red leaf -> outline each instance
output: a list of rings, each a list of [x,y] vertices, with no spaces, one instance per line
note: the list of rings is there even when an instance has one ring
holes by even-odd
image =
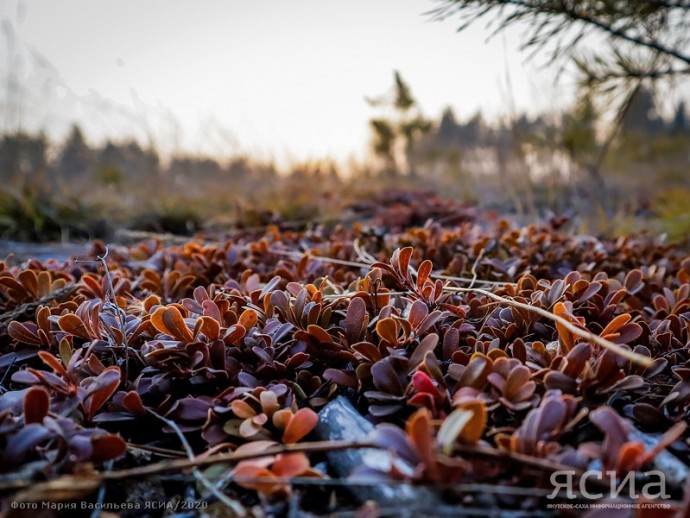
[[[182,315],[177,307],[172,306],[160,307],[151,315],[151,322],[158,331],[171,336],[185,343],[189,343],[193,341],[193,336],[186,324]]]
[[[302,453],[295,453],[291,454],[284,454],[278,455],[270,470],[278,477],[283,477],[288,478],[295,477],[300,475],[309,469],[310,465],[309,459]]]
[[[283,442],[286,444],[292,444],[297,442],[310,433],[315,428],[318,423],[318,415],[312,410],[308,408],[302,408],[296,412],[292,418],[288,423],[283,434]]]
[[[367,316],[366,309],[366,304],[363,299],[359,297],[355,297],[349,303],[346,317],[342,324],[345,330],[346,336],[348,343],[355,343],[360,337],[365,326],[365,320]]]
[[[121,377],[120,369],[117,367],[108,367],[98,376],[88,388],[85,395],[83,403],[87,415],[87,419],[91,421],[96,413],[110,398],[115,392],[119,385]]]
[[[256,311],[250,308],[244,311],[239,317],[238,324],[242,326],[247,330],[251,329],[257,324],[258,320],[258,315]]]
[[[632,318],[630,314],[625,313],[618,316],[611,321],[603,330],[600,334],[600,336],[605,338],[611,335],[616,334],[619,329],[629,322],[631,318]]]
[[[392,344],[396,344],[398,337],[398,324],[394,319],[389,317],[379,320],[376,325],[376,332],[380,338]]]
[[[425,373],[421,371],[417,371],[412,377],[411,383],[415,390],[415,391],[429,394],[437,401],[443,399],[442,394],[434,384],[429,376]]]
[[[403,276],[408,276],[409,270],[409,265],[413,251],[413,247],[406,247],[399,250],[398,257],[397,265],[400,272]]]
[[[147,413],[146,409],[138,393],[134,391],[130,391],[123,396],[122,403],[125,408],[131,413],[139,415],[143,415]]]
[[[58,320],[58,325],[63,332],[87,340],[92,339],[81,319],[75,313],[70,313],[61,316]]]
[[[43,351],[39,351],[38,354],[41,360],[56,373],[61,376],[67,378],[67,372],[62,364],[59,359],[50,353]]]
[[[8,334],[14,339],[21,343],[31,345],[41,346],[42,342],[37,335],[29,329],[26,325],[16,321],[12,321],[8,327]]]
[[[43,422],[44,417],[48,414],[50,403],[50,399],[48,391],[42,387],[35,386],[28,389],[24,397],[23,406],[24,419],[25,424],[37,423],[39,424]]]
[[[432,270],[432,262],[429,260],[424,260],[420,265],[418,269],[417,285],[419,290],[421,290],[425,282],[428,278]]]
[[[97,464],[120,457],[125,454],[127,450],[127,446],[124,440],[118,435],[109,434],[107,435],[96,436],[91,439],[93,451],[91,457],[91,461]]]

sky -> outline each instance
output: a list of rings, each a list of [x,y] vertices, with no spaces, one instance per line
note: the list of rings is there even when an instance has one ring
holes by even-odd
[[[433,21],[427,13],[439,4],[431,0],[186,0],[0,0],[0,15],[3,19],[4,54],[0,54],[0,89],[5,109],[5,127],[16,125],[29,130],[43,129],[56,138],[64,136],[74,121],[81,125],[93,143],[130,136],[157,146],[164,154],[182,151],[225,157],[248,154],[284,163],[329,157],[342,163],[365,158],[369,136],[367,121],[378,113],[364,99],[381,95],[392,89],[394,69],[403,74],[425,115],[436,118],[450,105],[462,121],[480,110],[489,118],[505,116],[512,110],[534,113],[557,110],[571,102],[574,80],[566,78],[554,89],[554,72],[538,60],[528,61],[516,48],[521,38],[515,29],[486,41],[490,32],[483,21],[458,34],[458,20]]]

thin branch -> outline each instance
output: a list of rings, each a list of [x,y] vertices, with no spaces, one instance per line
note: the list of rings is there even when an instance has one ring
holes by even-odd
[[[633,352],[623,347],[597,335],[588,330],[577,326],[568,320],[542,308],[523,303],[503,297],[489,291],[479,288],[448,287],[444,290],[454,292],[472,292],[481,294],[498,301],[524,310],[536,313],[561,325],[571,332],[596,344],[636,364],[647,368],[653,365],[653,359]]]
[[[610,130],[605,140],[599,149],[596,160],[590,167],[590,173],[596,179],[600,179],[600,186],[604,193],[603,182],[600,172],[606,158],[615,139],[622,127],[625,119],[636,97],[642,86],[642,80],[638,80],[636,84],[626,98],[621,106],[617,111],[613,127]]]
[[[359,237],[353,241],[353,247],[359,259],[363,262],[371,264],[371,263],[376,262],[376,258],[369,254],[367,250],[359,243]]]
[[[0,318],[0,330],[4,330],[11,322],[27,315],[34,313],[39,306],[45,305],[53,301],[59,302],[73,294],[80,286],[79,284],[71,284],[55,291],[36,301],[26,303],[11,311],[4,313]]]
[[[99,317],[107,332],[108,336],[108,340],[112,349],[120,348],[124,348],[124,371],[122,374],[122,385],[126,390],[129,377],[129,354],[128,339],[126,327],[126,314],[118,305],[111,274],[106,260],[109,254],[109,247],[106,245],[104,256],[97,256],[97,260],[103,267],[106,284],[105,302],[103,306],[103,310],[113,315],[117,324],[118,331],[121,336],[122,343],[118,345],[115,334],[109,325],[108,326],[101,314]]]
[[[642,70],[635,70],[616,72],[608,72],[598,75],[591,71],[587,73],[586,83],[602,83],[617,79],[659,79],[670,76],[675,77],[685,75],[690,75],[690,67],[686,68],[679,68],[669,67],[667,68],[646,71]]]
[[[676,2],[659,0],[655,0],[654,3],[668,9],[690,10],[690,2],[686,0],[687,1],[680,1]]]
[[[307,252],[302,252],[283,250],[270,250],[270,253],[292,257],[298,259],[307,254],[311,260],[328,263],[361,268],[371,268],[371,264],[360,262],[350,261],[333,258],[312,255]],[[470,283],[474,282],[479,284],[503,286],[510,285],[515,285],[515,283],[504,281],[496,281],[477,279],[466,277],[451,276],[435,272],[430,274],[429,278],[453,281],[457,282]]]
[[[580,21],[598,28],[614,36],[639,46],[643,46],[661,53],[675,58],[690,65],[690,57],[681,53],[677,50],[663,45],[657,41],[634,36],[627,33],[621,30],[616,29],[598,19],[592,17],[586,14],[564,7],[563,10],[571,19]]]
[[[378,447],[368,442],[346,441],[318,441],[287,446],[277,446],[268,448],[263,452],[239,453],[226,453],[214,455],[204,458],[168,460],[145,466],[97,474],[105,480],[123,480],[129,478],[143,478],[162,473],[174,471],[180,471],[197,468],[202,468],[223,463],[232,463],[264,457],[290,453],[320,453],[350,449],[373,448]]]
[[[476,258],[472,266],[471,271],[472,275],[472,279],[470,283],[469,288],[473,288],[474,287],[478,277],[477,267],[481,261],[484,256],[485,252],[485,248],[482,248],[480,252]]]
[[[577,326],[568,320],[540,307],[534,306],[503,297],[494,293],[481,288],[467,287],[460,287],[444,286],[443,291],[455,293],[478,293],[484,295],[502,303],[522,309],[526,311],[532,312],[562,325],[571,332],[596,344],[636,364],[647,368],[653,365],[653,359],[633,352],[623,347],[597,335],[586,329]],[[356,295],[353,291],[341,294],[329,295],[324,296],[324,298],[334,299],[352,297]],[[386,294],[399,295],[412,294],[412,291],[399,291]]]
[[[498,29],[499,31],[514,22],[525,19],[529,16],[537,16],[541,15],[559,17],[564,17],[573,22],[579,22],[597,29],[609,35],[637,46],[647,48],[676,59],[690,65],[690,56],[686,55],[677,49],[666,46],[656,40],[633,35],[622,29],[618,29],[602,20],[568,6],[566,2],[553,3],[551,6],[524,0],[495,0],[491,3],[495,8],[514,7],[517,11],[505,17]],[[483,2],[472,1],[449,0],[451,5],[462,4],[458,9],[469,8],[471,4],[478,4]],[[544,35],[538,30],[528,44],[530,46],[544,41]],[[670,2],[669,6],[675,8],[690,9],[684,2]],[[442,18],[445,12],[449,13],[450,9],[438,9],[438,16]],[[488,11],[484,10],[481,14],[485,15]]]
[[[239,503],[231,499],[216,488],[198,469],[193,469],[193,475],[198,482],[202,485],[214,496],[222,503],[228,507],[236,516],[241,517],[246,516],[246,511]],[[181,442],[190,462],[196,461],[194,453],[184,434],[174,421],[170,420],[150,409],[147,409],[149,413],[163,422],[173,430]]]
[[[99,518],[102,514],[101,510],[106,494],[106,484],[101,484],[98,491],[97,500],[97,504],[91,514],[89,518]],[[112,469],[113,462],[112,460],[107,462],[104,466],[106,470]]]

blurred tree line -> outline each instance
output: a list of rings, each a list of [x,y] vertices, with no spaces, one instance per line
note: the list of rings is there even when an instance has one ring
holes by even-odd
[[[395,71],[391,91],[368,101],[376,115],[370,120],[372,161],[350,165],[343,175],[337,164],[327,160],[293,165],[288,174],[280,174],[274,164],[240,156],[224,162],[206,156],[180,155],[163,161],[156,150],[132,140],[91,145],[77,125],[61,144],[52,143],[44,134],[14,133],[0,137],[0,234],[27,239],[100,235],[118,226],[186,234],[202,228],[268,223],[279,217],[302,221],[336,215],[335,197],[358,196],[364,191],[396,186],[430,187],[445,195],[524,216],[553,212],[574,215],[592,213],[592,184],[589,170],[599,159],[602,137],[602,111],[584,88],[568,112],[531,117],[521,114],[490,123],[479,112],[461,121],[449,107],[436,120],[423,113],[403,76]],[[672,117],[662,117],[651,90],[640,87],[621,121],[621,127],[602,168],[615,210],[630,214],[646,212],[655,217],[652,206],[672,189],[686,186],[686,172],[690,164],[690,123],[684,101],[677,104]]]
[[[458,120],[452,108],[447,107],[437,122],[421,112],[409,86],[396,70],[392,91],[387,95],[368,102],[376,109],[387,108],[389,116],[378,116],[371,119],[372,142],[371,147],[379,172],[392,175],[437,176],[439,162],[457,166],[464,158],[477,159],[477,152],[490,152],[495,163],[505,162],[512,155],[524,153],[526,148],[563,152],[575,166],[586,168],[593,159],[601,143],[604,110],[597,107],[596,98],[589,90],[582,88],[570,109],[561,114],[546,114],[533,117],[523,114],[493,123],[487,122],[479,111],[464,121]],[[687,148],[690,126],[685,101],[678,102],[671,118],[663,118],[651,89],[641,87],[637,91],[621,120],[621,130],[615,142],[614,151],[619,157],[637,149],[635,160],[653,159],[653,153],[647,153],[651,148],[662,147],[669,152],[665,158],[677,154],[687,158]]]
[[[657,197],[655,210],[671,235],[690,240],[690,190],[687,186],[687,119],[683,103],[677,106],[672,120],[668,121],[654,114],[655,108],[651,93],[663,85],[671,90],[682,80],[690,75],[690,0],[436,0],[439,6],[430,13],[435,20],[459,19],[459,31],[484,20],[491,37],[509,28],[519,27],[520,49],[561,72],[573,68],[582,90],[573,114],[564,124],[563,139],[568,156],[587,175],[587,181],[580,182],[580,198],[590,199],[588,204],[577,203],[580,213],[601,215],[600,220],[611,221],[612,201],[627,196],[636,188],[646,191],[648,197]],[[598,115],[592,97],[601,103],[610,120],[604,135],[598,138],[587,128],[591,119]],[[511,186],[517,204],[522,193]],[[522,146],[512,147],[520,154]]]
[[[533,117],[522,114],[489,123],[479,112],[461,121],[449,107],[437,121],[427,117],[420,109],[410,87],[396,71],[392,88],[387,94],[369,102],[378,113],[370,121],[372,136],[371,146],[375,170],[383,177],[401,179],[420,185],[429,185],[448,195],[457,195],[478,204],[528,217],[550,212],[567,214],[588,226],[587,230],[596,232],[617,231],[635,224],[636,217],[648,220],[656,218],[683,222],[662,228],[676,238],[684,238],[690,230],[690,223],[686,223],[690,193],[687,187],[687,172],[690,167],[690,126],[685,101],[679,101],[670,116],[663,117],[652,88],[640,84],[618,121],[607,118],[606,98],[582,85],[571,107],[563,113],[544,114]]]
[[[31,135],[20,131],[0,136],[0,236],[30,240],[104,237],[121,227],[158,232],[189,234],[203,228],[221,227],[228,228],[234,225],[264,225],[280,218],[302,220],[319,217],[328,204],[328,191],[337,190],[340,181],[335,164],[328,160],[294,164],[289,175],[282,174],[272,162],[259,161],[246,156],[237,156],[227,161],[196,155],[175,155],[165,162],[154,147],[146,147],[133,140],[108,141],[99,146],[90,144],[80,128],[75,125],[63,143],[54,143],[44,134]],[[300,192],[306,183],[312,190]]]
[[[161,180],[179,182],[181,178],[193,178],[195,183],[224,179],[231,180],[245,179],[249,176],[256,177],[257,181],[266,181],[277,174],[272,166],[257,167],[245,157],[239,157],[224,165],[212,158],[192,156],[175,156],[164,166],[157,151],[150,147],[143,147],[134,140],[119,142],[108,141],[100,147],[88,144],[79,126],[74,126],[63,144],[55,147],[44,134],[32,135],[21,133],[3,135],[0,144],[0,178],[5,185],[18,182],[28,177],[56,183],[88,181],[116,188],[125,187],[131,182],[142,182],[150,186],[160,185]]]

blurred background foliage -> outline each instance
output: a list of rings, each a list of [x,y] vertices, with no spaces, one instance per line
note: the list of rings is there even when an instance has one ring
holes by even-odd
[[[690,233],[690,122],[684,100],[677,103],[672,112],[663,117],[657,88],[690,74],[690,2],[535,0],[439,0],[431,18],[460,20],[460,30],[486,17],[496,33],[515,25],[521,27],[522,48],[556,66],[575,65],[580,86],[572,106],[562,111],[531,116],[509,109],[509,115],[495,121],[479,112],[461,121],[449,107],[437,119],[425,114],[401,71],[394,71],[390,90],[364,99],[371,106],[369,159],[344,164],[325,159],[282,166],[241,154],[223,162],[211,156],[183,155],[164,156],[152,145],[126,139],[95,144],[76,125],[64,142],[52,142],[43,134],[27,134],[20,125],[0,136],[0,237],[18,240],[68,240],[107,237],[119,228],[186,234],[276,223],[295,226],[341,220],[343,209],[377,191],[391,187],[429,190],[525,221],[565,214],[579,231],[610,235],[643,229],[665,233],[670,241],[688,244]]]
[[[65,142],[49,142],[44,135],[15,134],[2,136],[0,143],[0,231],[5,238],[25,240],[63,240],[105,237],[118,227],[189,235],[200,230],[224,230],[239,225],[263,225],[278,221],[301,223],[332,219],[352,200],[386,187],[428,188],[489,210],[498,210],[524,220],[553,213],[566,215],[588,230],[609,234],[634,229],[646,228],[667,233],[675,241],[686,240],[690,231],[688,174],[690,163],[690,122],[684,102],[678,104],[672,118],[660,117],[652,91],[639,89],[600,168],[607,192],[602,204],[589,170],[598,157],[603,138],[600,131],[602,114],[593,97],[584,88],[568,112],[530,117],[520,113],[508,120],[489,122],[479,113],[459,121],[449,107],[437,121],[424,115],[417,105],[410,85],[395,71],[391,91],[368,102],[372,105],[370,161],[343,166],[327,160],[295,164],[287,171],[279,171],[275,164],[240,155],[226,162],[203,156],[174,156],[165,162],[156,150],[131,140],[93,145],[76,125]]]

